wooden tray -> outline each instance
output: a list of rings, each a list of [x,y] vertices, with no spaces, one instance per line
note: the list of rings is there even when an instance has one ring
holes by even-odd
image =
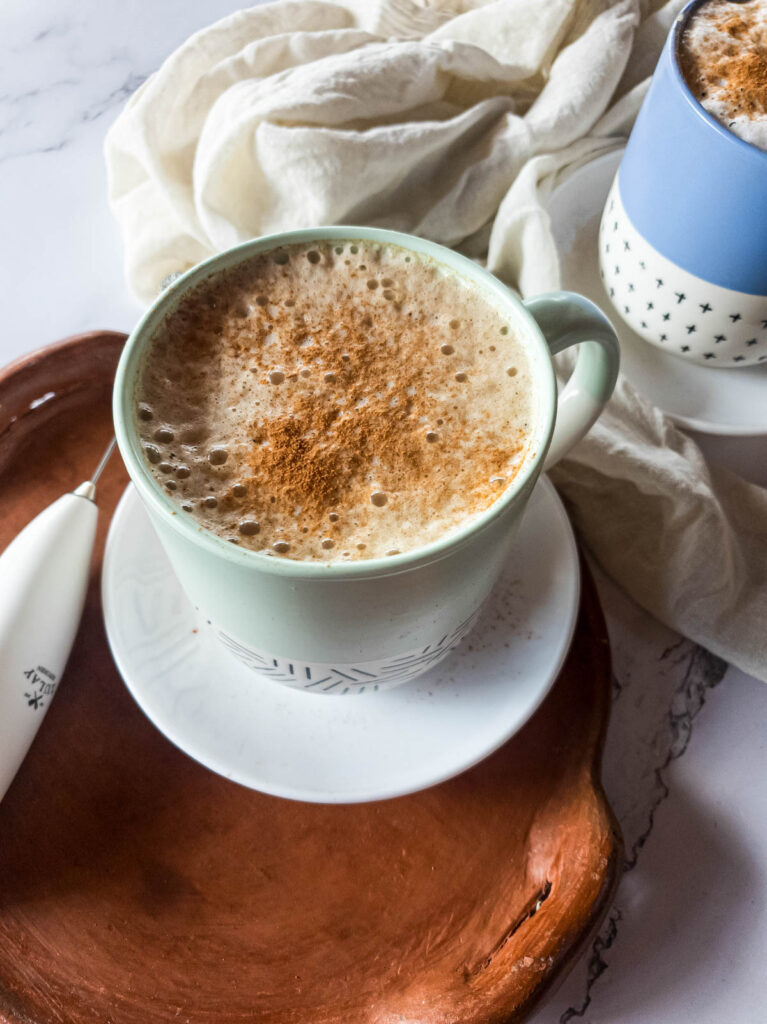
[[[602,615],[588,573],[574,646],[554,690],[525,730],[484,763],[451,782],[410,797],[368,805],[322,806],[283,801],[241,788],[208,771],[175,749],[138,710],[113,667],[102,625],[97,577],[110,513],[127,480],[117,457],[100,482],[100,538],[84,620],[59,693],[18,776],[0,807],[0,1019],[7,1024],[235,1024],[394,1024],[485,1024],[523,1020],[564,972],[609,906],[618,875],[622,843],[599,782],[599,762],[609,706],[609,651]],[[96,333],[70,339],[0,371],[0,549],[45,504],[89,475],[111,432],[109,390],[123,335]]]

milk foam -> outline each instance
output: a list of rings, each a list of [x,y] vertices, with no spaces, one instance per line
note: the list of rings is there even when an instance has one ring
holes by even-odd
[[[221,537],[248,548],[293,559],[331,561],[365,559],[409,550],[436,540],[490,506],[508,486],[526,458],[534,420],[531,371],[526,353],[511,324],[482,294],[445,267],[394,246],[349,242],[284,247],[217,276],[186,296],[155,337],[140,372],[135,418],[149,470],[182,511]]]
[[[724,0],[709,0],[693,14],[682,38],[682,63],[688,83],[697,99],[708,112],[738,137],[763,150],[767,150],[767,110],[746,109],[744,105],[727,87],[727,79],[719,73],[719,68],[726,68],[726,62],[734,57],[750,54],[758,56],[763,66],[767,61],[767,0],[749,0],[743,4]],[[746,26],[734,36],[730,27],[735,17]]]

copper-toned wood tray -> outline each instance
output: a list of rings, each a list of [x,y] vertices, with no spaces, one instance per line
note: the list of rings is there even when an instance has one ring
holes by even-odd
[[[609,706],[609,652],[603,617],[587,572],[574,646],[550,697],[522,732],[484,763],[451,782],[413,796],[369,805],[321,806],[277,800],[232,784],[185,757],[156,731],[133,702],[112,665],[101,620],[98,577],[107,520],[127,479],[116,457],[100,483],[101,528],[84,620],[63,683],[24,765],[0,807],[0,1019],[7,1024],[257,1024],[485,1024],[523,1020],[564,972],[607,908],[617,880],[621,843],[599,781],[599,762]],[[111,432],[108,391],[123,336],[102,332],[68,340],[0,372],[0,549],[45,504],[89,475]]]

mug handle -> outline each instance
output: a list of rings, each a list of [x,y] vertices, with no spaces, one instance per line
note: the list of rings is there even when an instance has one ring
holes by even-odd
[[[580,345],[574,372],[558,399],[555,428],[544,465],[547,471],[586,434],[602,412],[614,389],[619,370],[620,354],[618,338],[609,320],[593,302],[576,293],[558,291],[538,295],[523,303],[537,323],[545,338],[552,356],[573,345]]]

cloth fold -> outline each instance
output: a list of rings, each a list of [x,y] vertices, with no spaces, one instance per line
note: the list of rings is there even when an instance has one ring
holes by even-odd
[[[366,223],[421,234],[487,261],[488,268],[525,296],[559,287],[559,264],[545,203],[561,176],[626,140],[666,34],[683,1],[595,0],[287,0],[240,11],[189,38],[133,96],[107,135],[106,154],[111,205],[123,231],[128,281],[141,300],[151,303],[167,277],[249,237],[297,227],[328,223]],[[663,622],[747,671],[767,681],[767,493],[707,464],[697,446],[621,378],[605,416],[552,474],[594,556],[628,593]]]

